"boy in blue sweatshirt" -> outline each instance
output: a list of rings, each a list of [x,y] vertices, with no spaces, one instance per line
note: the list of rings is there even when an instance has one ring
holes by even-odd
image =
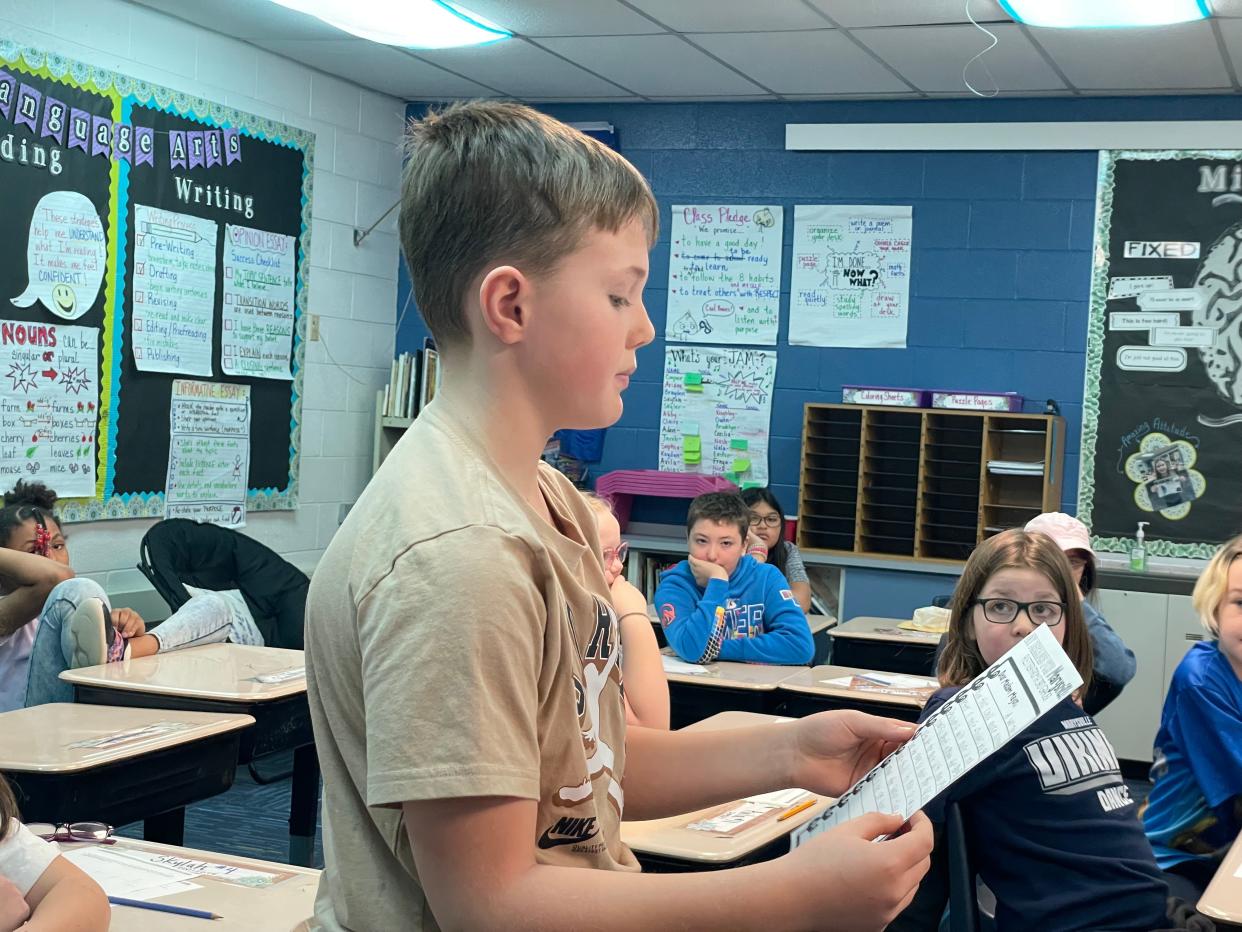
[[[663,574],[654,597],[668,643],[684,661],[704,663],[720,660],[779,664],[810,664],[815,650],[809,625],[784,576],[775,568],[744,551],[751,513],[737,493],[715,492],[698,496],[691,503],[687,518],[689,557]]]

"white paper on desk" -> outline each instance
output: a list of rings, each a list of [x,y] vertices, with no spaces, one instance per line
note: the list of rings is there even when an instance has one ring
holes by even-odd
[[[253,678],[257,681],[266,684],[274,684],[300,678],[305,678],[306,674],[304,666],[272,673],[259,675]]]
[[[194,874],[165,865],[159,865],[128,856],[126,852],[105,846],[92,845],[72,849],[62,846],[64,856],[95,880],[108,896],[145,900],[198,889],[198,885],[188,881]]]
[[[788,807],[796,804],[813,795],[808,791],[798,788],[791,788],[753,796],[745,798],[747,802],[774,807]]]
[[[685,662],[675,658],[666,655],[662,655],[662,659],[663,669],[666,674],[705,675],[710,673],[707,667],[697,664]]]
[[[898,812],[908,818],[950,785],[1078,688],[1083,681],[1047,626],[1040,626],[929,716],[910,739],[840,797],[835,804],[791,834],[791,847],[796,847],[823,831],[868,812]]]
[[[914,689],[936,688],[939,684],[937,680],[930,678],[896,674],[889,674],[877,672],[855,674],[861,679],[883,686],[895,688]],[[847,682],[852,678],[846,677]]]
[[[167,867],[184,872],[188,875],[208,877],[248,887],[266,887],[290,875],[258,871],[230,864],[184,857],[179,855],[163,853],[155,851],[144,851],[130,848],[123,852],[127,857],[160,867]]]

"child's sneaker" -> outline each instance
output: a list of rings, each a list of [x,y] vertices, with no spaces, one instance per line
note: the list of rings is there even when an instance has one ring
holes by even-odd
[[[98,598],[86,598],[68,617],[62,630],[62,646],[70,669],[123,660],[127,651],[127,642],[113,626],[107,606]]]

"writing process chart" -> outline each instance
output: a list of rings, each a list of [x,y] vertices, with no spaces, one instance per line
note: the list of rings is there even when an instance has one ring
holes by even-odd
[[[770,413],[777,359],[775,351],[719,347],[671,346],[666,349],[660,432],[659,470],[727,477],[737,485],[767,485]]]
[[[67,521],[161,516],[186,507],[186,496],[214,502],[211,520],[243,518],[246,511],[297,507],[303,355],[298,319],[307,305],[314,138],[310,132],[12,42],[0,40],[0,201],[10,222],[0,230],[0,373],[6,384],[0,406],[0,483],[7,487],[20,478],[45,480],[63,499],[59,510]],[[246,397],[246,435],[227,431],[216,462],[192,434],[174,436],[168,407],[178,379],[187,375],[211,386],[183,402],[199,404],[213,391],[219,404]],[[168,500],[169,482],[176,480],[182,501]]]
[[[173,382],[170,409],[170,446],[166,487],[166,518],[184,518],[235,527],[244,526],[250,442],[250,386],[177,379]]]
[[[1242,151],[1106,151],[1101,153],[1084,399],[1079,513],[1092,529],[1097,549],[1125,552],[1132,546],[1138,521],[1148,521],[1147,550],[1163,556],[1206,557],[1237,531],[1236,506],[1242,494],[1242,355]]]
[[[790,304],[789,343],[797,345],[844,347],[901,348],[906,346],[911,258],[912,208],[907,206],[859,205],[796,205]]]
[[[783,208],[776,206],[736,205],[673,205],[672,221],[666,340],[676,342],[731,344],[776,345],[779,321],[781,268],[783,237]]]

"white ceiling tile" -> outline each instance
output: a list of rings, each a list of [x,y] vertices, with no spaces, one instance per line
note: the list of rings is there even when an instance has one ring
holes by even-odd
[[[827,25],[823,18],[799,0],[766,0],[762,3],[756,3],[751,0],[629,0],[632,4],[674,31],[685,32],[721,32],[772,31],[822,28]]]
[[[782,32],[698,34],[687,36],[694,42],[777,93],[819,93],[830,94],[883,91],[904,92],[911,89],[838,30],[822,29],[795,33]]]
[[[542,45],[605,76],[633,92],[649,96],[668,96],[753,94],[765,90],[735,73],[676,36],[661,35],[604,38],[572,37],[541,40]]]
[[[299,62],[368,87],[409,100],[434,99],[481,96],[495,96],[496,92],[419,60],[400,50],[360,39],[335,39],[331,40],[255,40],[255,44]]]
[[[613,96],[622,95],[633,88],[618,87],[524,40],[516,39],[476,47],[418,51],[417,55],[422,59],[444,67],[517,98],[592,95]],[[625,38],[610,37],[601,39],[585,39],[576,41],[609,43],[631,41]],[[598,72],[589,58],[584,61],[586,67]]]
[[[1227,52],[1231,59],[1236,74],[1242,66],[1242,19],[1224,19],[1218,21],[1217,25],[1220,30]]]
[[[1156,29],[1077,29],[1029,28],[1029,35],[1048,52],[1072,85],[1084,90],[1129,88],[1139,91],[1223,87],[1230,87],[1230,81],[1209,22],[1202,21],[1167,26]]]
[[[971,25],[933,25],[860,29],[851,33],[869,47],[919,89],[930,92],[969,92],[963,82],[962,69],[973,57],[991,44],[991,40]],[[1064,88],[1064,84],[1017,25],[1012,24],[994,24],[991,28],[998,40],[997,46],[970,65],[967,75],[973,85],[985,92],[996,86],[1001,93]]]
[[[966,13],[966,0],[809,0],[812,4],[821,10],[842,27],[854,27],[896,25],[917,25],[941,23],[970,23]],[[970,15],[978,22],[1011,21],[995,0],[969,0]]]
[[[1213,15],[1218,18],[1235,18],[1242,17],[1242,0],[1209,0],[1209,7],[1212,11]]]
[[[314,17],[268,2],[253,0],[211,0],[210,4],[197,0],[136,0],[141,4],[236,38],[249,39],[269,37],[283,39],[341,38],[344,33]]]
[[[462,0],[461,7],[513,32],[530,36],[611,35],[658,33],[663,31],[661,27],[616,0]]]

